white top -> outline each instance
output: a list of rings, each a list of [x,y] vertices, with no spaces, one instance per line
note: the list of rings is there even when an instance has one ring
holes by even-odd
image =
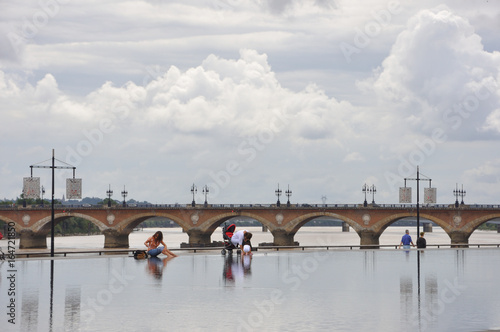
[[[247,232],[247,230],[241,230],[234,233],[231,239],[231,242],[235,245],[242,245],[244,237],[244,232]]]

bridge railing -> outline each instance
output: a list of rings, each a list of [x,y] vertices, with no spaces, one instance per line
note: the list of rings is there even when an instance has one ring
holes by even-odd
[[[285,203],[279,207],[283,209],[309,208],[313,209],[324,208],[347,209],[371,209],[375,208],[388,209],[401,209],[416,208],[416,204],[370,204],[366,207],[361,204],[291,204],[288,208]],[[125,206],[119,205],[115,205],[110,208],[115,209],[131,209],[135,208],[168,209],[191,208],[191,204],[181,204],[177,203],[169,204],[154,204],[132,203]],[[216,209],[253,208],[257,209],[266,208],[277,208],[276,204],[208,204],[206,208]],[[74,208],[83,209],[107,209],[109,206],[99,204],[95,205],[87,204],[55,204],[56,209]],[[19,205],[0,205],[0,210],[25,209],[52,209],[49,203],[44,205],[28,205],[26,208]],[[459,205],[459,209],[500,209],[500,204],[473,204],[471,205]],[[421,204],[419,208],[428,209],[457,209],[453,204]],[[204,208],[204,204],[198,204],[194,208]]]

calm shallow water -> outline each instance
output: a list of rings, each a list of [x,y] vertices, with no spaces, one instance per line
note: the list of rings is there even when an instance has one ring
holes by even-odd
[[[272,331],[481,331],[500,327],[500,299],[497,294],[500,271],[500,249],[429,249],[421,252],[416,250],[296,251],[257,251],[252,259],[241,260],[235,254],[232,259],[215,254],[181,254],[176,258],[137,261],[130,257],[121,256],[27,260],[18,259],[15,263],[16,273],[16,325],[7,323],[8,290],[10,286],[7,262],[0,263],[0,306],[3,310],[0,321],[1,331]]]
[[[360,239],[357,233],[352,229],[348,232],[342,232],[341,227],[302,227],[297,233],[293,239],[303,245],[360,245]],[[134,231],[129,236],[129,242],[130,248],[144,248],[144,243],[147,238],[152,235],[158,230],[162,231],[164,235],[164,240],[169,248],[180,248],[181,242],[188,242],[188,235],[182,232],[181,228],[146,228],[140,231]],[[55,237],[55,249],[62,249],[77,248],[84,249],[104,248],[104,235],[93,235],[91,236],[79,236]],[[500,234],[495,231],[485,231],[475,230],[469,239],[470,244],[476,243],[485,244],[500,243]],[[388,227],[380,237],[380,245],[398,245],[406,227]],[[433,231],[425,235],[428,244],[450,244],[450,237],[439,227],[434,227]],[[269,232],[262,232],[262,227],[241,227],[240,229],[247,229],[253,233],[252,244],[256,244],[264,242],[273,242],[273,235]],[[211,236],[211,241],[223,241],[220,227]],[[416,227],[407,227],[415,243],[416,239]],[[50,248],[50,238],[47,238],[47,247]],[[6,242],[4,246],[0,240],[0,246],[5,248]]]

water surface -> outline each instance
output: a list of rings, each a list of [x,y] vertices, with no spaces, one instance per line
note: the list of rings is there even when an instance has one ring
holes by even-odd
[[[9,283],[7,262],[1,263],[0,294],[0,306],[3,310],[0,322],[3,331],[253,331],[459,331],[478,331],[500,328],[500,299],[497,294],[500,271],[500,249],[430,249],[425,251],[401,250],[258,251],[252,258],[241,259],[235,255],[231,259],[217,254],[181,254],[175,259],[154,259],[138,261],[130,257],[118,256],[29,260],[19,259],[15,262],[15,325],[8,323]]]

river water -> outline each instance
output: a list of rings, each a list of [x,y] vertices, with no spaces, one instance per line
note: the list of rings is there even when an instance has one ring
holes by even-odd
[[[500,329],[500,299],[497,294],[500,271],[500,248],[440,249],[431,248],[423,251],[386,249],[382,250],[291,250],[285,251],[259,250],[251,257],[223,256],[217,251],[195,253],[180,251],[178,257],[171,259],[161,256],[155,259],[137,260],[125,255],[81,256],[0,261],[0,331],[285,331],[484,331]],[[329,244],[356,245],[360,242],[355,232],[341,232],[340,227],[307,227],[298,232],[295,239],[303,245]],[[104,240],[102,236],[56,238],[56,248],[102,248]],[[187,242],[187,235],[177,228],[163,229],[169,248],[178,248],[180,242]],[[469,243],[499,243],[499,233],[476,231]],[[398,244],[405,228],[392,227],[381,238],[381,244]],[[130,247],[142,247],[144,240],[156,230],[146,229],[130,234]],[[449,238],[441,229],[426,234],[427,242],[449,244]],[[272,235],[257,228],[248,228],[255,233],[253,243],[272,242]],[[222,240],[220,232],[216,231],[211,240]],[[5,252],[6,244],[2,239],[0,245]],[[417,230],[410,228],[412,236]]]
[[[360,245],[360,239],[356,232],[351,229],[349,232],[342,232],[342,227],[302,227],[297,233],[294,238],[300,245],[308,246],[317,245]],[[183,233],[181,228],[144,228],[143,230],[135,231],[129,235],[129,242],[130,248],[144,248],[144,243],[146,239],[159,229],[163,232],[165,242],[169,248],[179,248],[182,242],[188,242],[188,237],[187,233]],[[84,248],[82,249],[103,248],[104,244],[104,235],[94,235],[92,236],[83,236],[55,237],[54,243],[55,249]],[[405,230],[408,228],[415,244],[416,238],[417,231],[416,227],[388,227],[380,237],[380,245],[398,245]],[[484,231],[476,230],[469,239],[469,244],[483,244],[500,243],[500,234],[495,231]],[[432,232],[426,233],[425,236],[428,244],[450,244],[450,238],[441,227],[434,227]],[[263,232],[261,227],[238,227],[237,229],[246,229],[253,233],[252,245],[265,242],[273,242],[273,235],[269,232]],[[217,229],[212,235],[211,241],[223,241],[221,229]],[[50,238],[47,242],[50,249]]]

